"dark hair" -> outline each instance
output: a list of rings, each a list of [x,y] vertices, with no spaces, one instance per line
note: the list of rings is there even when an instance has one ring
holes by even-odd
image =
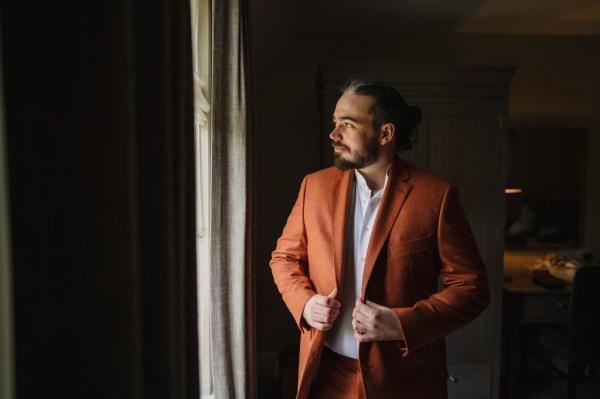
[[[365,96],[373,97],[373,104],[369,112],[373,119],[373,124],[376,129],[386,123],[390,123],[394,124],[397,138],[396,145],[396,150],[400,152],[413,148],[413,137],[416,126],[421,122],[422,114],[420,107],[416,106],[409,106],[403,97],[397,90],[390,86],[380,82],[360,79],[350,79],[342,86],[341,90],[342,94],[348,93]]]

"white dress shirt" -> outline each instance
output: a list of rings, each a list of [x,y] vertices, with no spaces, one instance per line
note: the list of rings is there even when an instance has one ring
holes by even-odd
[[[384,186],[376,192],[372,192],[360,172],[355,169],[355,179],[353,192],[349,199],[345,244],[346,250],[345,254],[344,277],[341,298],[341,311],[331,330],[327,334],[325,345],[334,351],[347,357],[358,359],[358,353],[359,343],[355,337],[352,325],[352,315],[355,305],[356,298],[360,298],[365,261],[371,233],[388,179],[387,172],[385,177]]]

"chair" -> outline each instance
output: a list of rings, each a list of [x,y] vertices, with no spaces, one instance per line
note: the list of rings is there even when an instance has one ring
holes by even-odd
[[[578,269],[574,277],[568,315],[567,324],[562,326],[539,328],[536,344],[530,346],[529,353],[532,357],[568,380],[568,398],[573,399],[577,398],[577,383],[586,381],[597,374],[600,364],[600,266],[585,266]]]

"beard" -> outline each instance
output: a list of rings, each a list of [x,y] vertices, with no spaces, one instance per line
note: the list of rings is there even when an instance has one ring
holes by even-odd
[[[347,146],[333,140],[331,141],[332,147],[341,147],[347,150],[347,153],[350,157],[350,159],[346,159],[342,157],[343,153],[334,153],[334,165],[343,172],[352,169],[361,169],[371,165],[376,162],[379,157],[378,137],[373,137],[364,143],[364,148],[360,151],[353,151]]]

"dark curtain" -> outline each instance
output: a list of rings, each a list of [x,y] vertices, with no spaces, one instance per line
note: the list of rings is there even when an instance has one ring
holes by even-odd
[[[197,353],[192,81],[189,0],[50,1],[3,0],[0,5],[5,91],[9,181],[12,225],[17,398],[198,398]]]

